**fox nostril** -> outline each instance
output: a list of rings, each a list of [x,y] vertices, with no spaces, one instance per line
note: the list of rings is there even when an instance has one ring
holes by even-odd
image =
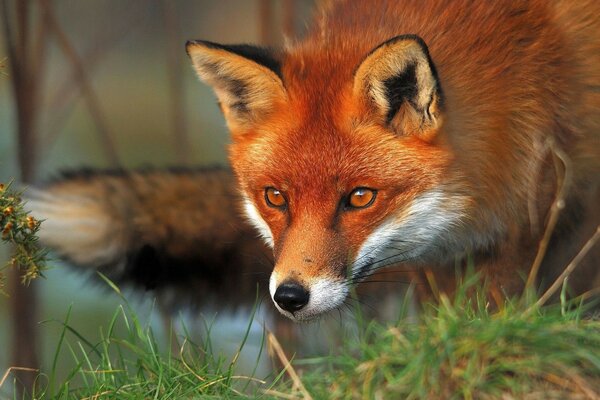
[[[296,283],[284,283],[278,287],[273,297],[274,301],[283,309],[290,312],[294,312],[300,310],[308,303],[310,295],[308,291],[302,286]]]

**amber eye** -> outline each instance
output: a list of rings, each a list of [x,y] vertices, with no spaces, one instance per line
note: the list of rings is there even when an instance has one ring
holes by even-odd
[[[349,195],[347,203],[349,207],[354,208],[365,208],[370,206],[374,202],[376,195],[376,191],[371,189],[365,188],[356,188]]]
[[[280,191],[274,188],[270,187],[265,189],[265,197],[267,205],[271,207],[281,208],[285,207],[286,203],[286,199]]]

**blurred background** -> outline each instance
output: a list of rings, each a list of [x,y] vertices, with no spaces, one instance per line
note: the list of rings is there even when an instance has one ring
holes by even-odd
[[[206,165],[226,163],[226,147],[229,137],[211,89],[198,82],[183,47],[187,39],[203,39],[225,43],[252,43],[274,46],[282,45],[284,35],[302,35],[316,1],[268,0],[129,0],[80,1],[76,0],[3,0],[0,4],[2,16],[0,34],[0,182],[35,184],[56,176],[63,169],[121,167]],[[120,302],[119,297],[53,259],[46,276],[24,289],[10,276],[7,288],[10,297],[0,297],[0,376],[10,366],[49,365],[52,361],[63,322],[70,306],[70,324],[91,341],[99,339],[99,324],[107,324]],[[218,319],[218,329],[223,348],[237,348],[247,324],[248,312]],[[141,319],[157,325],[159,333],[163,326],[152,313],[153,301],[144,296],[132,296],[131,302]],[[8,260],[10,248],[0,244],[0,263]],[[262,327],[258,324],[251,347],[260,343]],[[69,357],[65,354],[58,360],[68,365]],[[4,386],[0,393],[10,393],[10,387]]]

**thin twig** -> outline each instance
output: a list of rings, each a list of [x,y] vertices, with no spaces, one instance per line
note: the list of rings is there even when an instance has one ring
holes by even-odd
[[[432,270],[429,268],[424,268],[423,271],[426,278],[427,282],[429,285],[433,296],[435,300],[439,303],[441,299],[441,294],[436,282],[436,280]]]
[[[526,286],[526,290],[531,289],[536,281],[538,272],[545,255],[553,232],[560,214],[564,208],[566,196],[572,180],[572,173],[571,162],[567,154],[553,142],[550,142],[550,147],[555,157],[563,163],[563,175],[561,180],[559,177],[559,188],[556,195],[555,200],[551,206],[549,219],[543,236],[539,244],[538,250],[527,280]],[[555,159],[557,174],[560,175],[558,166]]]
[[[596,287],[592,289],[591,289],[572,299],[570,299],[571,303],[576,304],[578,304],[586,301],[599,295],[600,295],[600,287]]]
[[[262,392],[266,395],[284,399],[289,400],[298,400],[301,398],[295,395],[277,391],[272,389],[267,389]]]
[[[29,56],[28,62],[29,66],[28,70],[30,74],[32,82],[30,90],[31,92],[32,112],[36,112],[36,125],[39,126],[40,121],[42,94],[47,70],[46,65],[47,58],[46,54],[49,42],[46,38],[47,34],[47,25],[44,17],[39,17],[34,36],[35,43],[32,43],[33,50]],[[35,141],[38,150],[43,148],[39,146],[40,142],[40,134],[36,128],[35,137]],[[39,151],[36,150],[34,162],[39,165],[38,155]]]
[[[588,399],[595,400],[600,400],[600,395],[591,387],[588,384],[580,375],[570,372],[572,373],[568,373],[569,378],[571,378],[572,383],[574,387],[584,394]]]
[[[527,202],[531,234],[534,236],[538,235],[540,230],[540,225],[537,204],[538,180],[543,174],[544,163],[550,150],[549,141],[545,140],[543,144],[536,140],[534,144],[534,153],[538,156],[535,158],[530,177],[530,183],[528,193],[528,202]]]
[[[17,54],[17,48],[12,26],[13,20],[9,16],[9,12],[8,4],[7,0],[2,0],[2,24],[4,29],[5,41],[6,50],[8,54],[8,61],[10,65],[13,78],[13,81],[18,79],[18,75],[22,73],[20,66],[20,60]]]
[[[118,154],[105,118],[101,109],[100,103],[93,89],[89,78],[83,66],[83,64],[75,49],[64,32],[59,25],[47,0],[40,0],[40,5],[49,30],[55,35],[61,50],[73,66],[75,78],[80,86],[89,111],[95,123],[102,143],[109,161],[115,166],[120,166]]]
[[[295,4],[293,0],[283,0],[282,4],[283,18],[283,24],[282,28],[284,37],[289,38],[295,38]]]
[[[23,31],[22,23],[27,24],[28,18],[21,14],[30,9],[21,3],[29,3],[25,0],[17,3],[16,18],[11,18],[7,0],[2,0],[2,14],[6,45],[11,69],[13,92],[16,104],[17,124],[17,144],[18,150],[17,154],[22,182],[31,182],[35,174],[36,146],[34,134],[37,113],[33,107],[38,103],[34,100],[35,88],[35,76],[31,74],[32,68],[27,50],[29,44],[24,41],[27,36]],[[20,35],[15,35],[14,31],[18,31]]]
[[[267,340],[269,348],[273,350],[284,367],[284,369],[289,375],[293,382],[293,386],[302,393],[304,399],[308,400],[312,400],[312,397],[306,389],[292,365],[275,336],[271,331],[267,331]]]
[[[37,22],[36,29],[34,33],[34,40],[33,44],[34,48],[31,54],[32,73],[37,79],[38,89],[43,86],[40,76],[45,70],[45,65],[47,60],[46,53],[49,42],[46,38],[47,36],[47,27],[45,19],[43,17],[39,17]]]
[[[45,123],[45,135],[41,139],[41,148],[46,149],[46,154],[50,154],[51,148],[55,143],[63,129],[65,123],[75,107],[75,102],[76,96],[80,94],[80,84],[72,79],[71,71],[61,84],[55,85],[58,87],[49,98],[48,102],[52,107],[50,114],[52,119]],[[133,28],[137,27],[144,14],[135,8],[133,12],[129,9],[127,15],[134,15],[132,18],[127,17],[127,23],[103,32],[104,34],[96,43],[86,50],[80,58],[81,60],[85,60],[84,66],[89,77],[92,75],[97,67],[100,65],[99,61],[111,50],[125,38]]]
[[[189,366],[185,360],[184,352],[186,344],[188,343],[188,339],[187,336],[184,340],[180,350],[180,357],[181,361],[186,369],[200,381],[205,383],[206,379],[197,374],[194,370],[194,369]]]
[[[262,45],[272,45],[272,31],[273,19],[272,4],[270,0],[259,0],[259,17],[260,39]]]
[[[36,108],[38,104],[36,97],[37,76],[32,74],[33,68],[29,51],[31,44],[29,38],[29,20],[31,12],[31,5],[29,0],[22,0],[16,3],[15,13],[11,13],[7,0],[3,0],[1,13],[4,27],[5,41],[11,67],[11,80],[15,105],[17,132],[16,130],[17,155],[21,182],[32,182],[35,176],[37,146],[35,134],[38,113]],[[34,368],[40,364],[37,354],[37,333],[36,328],[37,298],[35,285],[28,287],[23,286],[21,282],[21,273],[17,268],[10,272],[9,282],[12,337],[12,343],[8,347],[12,353],[12,364],[17,365],[23,365]],[[35,378],[28,374],[21,377],[20,384],[16,386],[17,397],[23,397],[27,391],[33,391],[35,383]],[[23,371],[23,368],[13,368],[17,371]]]
[[[4,374],[0,380],[0,389],[12,371],[16,371],[35,372],[39,372],[39,370],[38,369],[22,367],[9,367]]]
[[[16,2],[16,20],[17,32],[16,39],[17,57],[21,60],[27,60],[28,56],[29,38],[29,31],[30,1],[26,0]]]
[[[547,300],[556,293],[556,292],[563,284],[565,280],[573,271],[577,267],[581,261],[593,247],[600,238],[600,226],[598,226],[594,234],[585,244],[578,253],[561,274],[544,294],[539,299],[532,307],[525,312],[525,315],[529,315],[534,310],[544,305]]]
[[[174,4],[171,0],[163,0],[164,18],[165,27],[167,35],[167,60],[166,60],[169,83],[172,125],[174,142],[177,157],[179,164],[189,165],[191,161],[190,153],[191,145],[187,132],[186,125],[183,85],[180,60],[181,60],[180,41],[177,28],[179,25]]]

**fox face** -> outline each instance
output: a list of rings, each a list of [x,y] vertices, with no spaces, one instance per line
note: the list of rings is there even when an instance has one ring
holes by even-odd
[[[232,135],[230,157],[244,200],[245,213],[274,251],[275,267],[270,279],[270,293],[278,310],[296,321],[309,320],[343,304],[350,286],[377,270],[392,263],[450,259],[457,250],[456,236],[460,231],[467,199],[453,193],[446,171],[453,158],[444,141],[444,106],[442,89],[425,43],[417,36],[404,34],[365,50],[347,48],[343,64],[333,54],[300,47],[290,54],[275,53],[249,46],[228,46],[202,41],[188,41],[187,50],[200,78],[213,86]]]

